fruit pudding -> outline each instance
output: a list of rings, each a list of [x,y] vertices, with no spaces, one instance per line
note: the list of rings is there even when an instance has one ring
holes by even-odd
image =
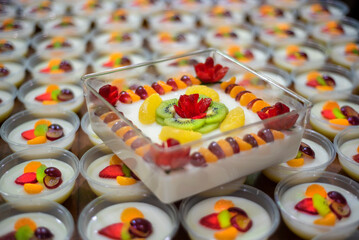
[[[87,18],[93,19],[99,16],[108,14],[109,13],[115,8],[115,3],[107,1],[93,0],[86,0],[82,1],[79,1],[72,5],[71,10],[72,14],[76,16],[86,17]]]
[[[37,54],[43,58],[49,59],[54,58],[69,58],[78,57],[82,55],[85,51],[86,41],[82,39],[74,37],[68,37],[56,36],[52,37],[46,35],[38,34],[32,39],[31,46],[35,49]]]
[[[337,64],[341,65],[345,67],[350,68],[354,65],[355,62],[359,62],[359,47],[358,43],[350,42],[351,43],[340,44],[333,46],[331,50],[330,57],[331,61],[332,61]]]
[[[253,10],[249,13],[250,19],[253,24],[261,26],[272,25],[276,23],[293,23],[295,19],[294,14],[290,11],[283,11],[283,10],[272,5],[264,4]]]
[[[267,195],[255,188],[244,185],[232,193],[222,196],[218,194],[216,196],[206,197],[198,195],[187,199],[182,202],[180,207],[181,221],[188,233],[191,239],[195,240],[214,239],[267,239],[277,229],[279,222],[279,213],[274,203]]]
[[[186,33],[180,33],[158,32],[160,33],[155,33],[148,37],[149,46],[154,52],[160,55],[173,55],[179,53],[189,52],[198,49],[200,45],[200,38],[197,34],[188,32]]]
[[[25,110],[14,115],[5,121],[1,128],[1,137],[8,143],[10,148],[15,152],[20,150],[34,147],[34,145],[39,146],[56,146],[62,148],[69,149],[71,146],[75,138],[75,134],[79,126],[79,119],[75,113],[68,111],[61,111],[51,107],[45,107],[45,106],[40,109]]]
[[[50,20],[42,24],[43,33],[47,35],[54,36],[81,36],[85,35],[88,31],[90,26],[90,23],[88,19],[80,17],[68,16],[63,16],[52,20]]]
[[[310,118],[310,122],[312,126],[315,130],[332,139],[334,138],[337,133],[349,126],[355,126],[359,125],[359,104],[357,96],[351,95],[345,95],[346,99],[342,99],[344,96],[338,97],[342,94],[339,92],[336,94],[331,94],[334,100],[320,100],[321,96],[318,96],[318,100],[313,97],[314,104],[312,109]]]
[[[0,62],[0,81],[2,81],[18,86],[23,82],[25,75],[25,70],[24,65],[18,62]]]
[[[348,42],[357,40],[359,33],[359,22],[353,19],[347,18],[342,19],[334,21],[330,21],[325,23],[321,23],[313,26],[311,30],[311,35],[313,39],[326,44],[329,45]]]
[[[209,47],[213,47],[218,49],[222,49],[228,46],[233,45],[247,46],[251,44],[254,40],[254,33],[252,30],[250,25],[241,25],[235,28],[234,28],[226,26],[222,26],[215,29],[209,30],[207,32],[205,36],[205,41]]]
[[[23,15],[25,18],[35,22],[37,22],[51,19],[55,17],[60,16],[64,14],[66,10],[64,5],[60,2],[52,2],[48,0],[43,0],[39,1],[36,1],[36,3],[31,4],[27,6],[26,7],[23,11]]]
[[[290,45],[276,48],[273,53],[273,60],[274,64],[283,69],[292,72],[300,72],[315,69],[322,67],[325,63],[327,56],[325,49],[319,45],[311,42],[307,42],[299,45]]]
[[[8,4],[4,3],[3,2],[0,6],[0,20],[10,18],[12,18],[16,16],[17,6],[15,5],[13,5],[8,2]]]
[[[137,30],[141,27],[143,21],[142,16],[134,12],[132,12],[127,9],[122,8],[118,8],[111,13],[111,15],[107,16],[99,16],[96,20],[96,28],[101,31],[127,32]]]
[[[282,180],[277,186],[275,192],[275,200],[282,214],[283,219],[288,228],[301,238],[310,239],[322,237],[328,239],[345,239],[354,233],[359,224],[359,218],[356,212],[359,211],[358,188],[358,184],[346,177],[337,174],[326,172],[309,171],[295,174]],[[317,180],[313,179],[320,178]]]
[[[239,11],[245,13],[247,13],[257,6],[259,5],[260,1],[258,0],[219,0],[218,3],[220,5],[228,7],[233,10],[235,11]]]
[[[343,18],[349,11],[349,9],[346,4],[343,3],[339,1],[326,0],[322,1],[316,0],[311,0],[302,7],[299,10],[299,14],[300,18],[304,20],[306,22],[312,23],[321,22],[326,22],[330,20],[335,20]]]
[[[291,24],[287,23],[278,23],[271,26],[264,27],[259,30],[259,40],[263,43],[269,46],[274,47],[285,45],[294,44],[300,44],[304,43],[307,39],[307,34],[305,26],[299,23],[295,23]]]
[[[171,32],[175,33],[176,32],[182,32],[189,31],[195,28],[196,24],[196,20],[195,16],[188,13],[173,10],[169,10],[167,11],[161,12],[152,16],[148,19],[148,23],[151,30],[158,32],[160,31]]]
[[[233,11],[230,7],[226,7],[222,5],[215,5],[209,9],[200,16],[200,21],[203,26],[210,27],[233,26],[231,27],[236,26],[244,22],[244,14],[243,14],[238,11]]]
[[[91,126],[89,118],[89,114],[87,113],[85,114],[84,114],[81,120],[81,129],[88,135],[89,139],[93,145],[97,145],[103,143],[103,142],[96,134],[93,130]]]
[[[27,41],[16,38],[0,38],[0,61],[7,61],[18,60],[24,57],[26,54],[28,50],[28,46]]]
[[[266,66],[269,58],[269,53],[268,48],[267,48],[260,44],[256,43],[250,45],[249,46],[243,47],[237,45],[233,45],[229,47],[226,51],[227,54],[235,59],[241,63],[247,65],[252,68],[257,69]]]
[[[308,0],[267,0],[268,3],[278,8],[280,8],[284,10],[296,10],[301,8],[301,6]]]
[[[325,93],[330,94],[334,91],[341,91],[344,95],[350,94],[354,87],[350,71],[338,66],[334,65],[327,64],[321,68],[307,72],[300,73],[293,76],[294,82],[294,88],[296,92],[305,97],[308,98],[315,96],[315,95]]]
[[[4,82],[0,82],[0,123],[4,121],[11,113],[14,106],[14,101],[16,97],[16,87],[11,84]]]
[[[312,130],[306,129],[296,157],[285,162],[279,165],[270,167],[264,170],[263,169],[263,174],[271,180],[275,182],[278,182],[289,175],[303,171],[323,171],[332,163],[335,158],[336,154],[332,143],[324,136]]]
[[[141,48],[143,44],[143,37],[139,33],[133,32],[111,32],[107,33],[98,33],[91,41],[96,52],[109,54],[115,52],[120,52],[124,54],[138,52]]]
[[[78,58],[74,59],[62,58],[58,58],[44,59],[37,55],[34,55],[28,59],[27,64],[27,68],[32,74],[34,78],[37,82],[46,83],[78,83],[80,80],[82,75],[86,73],[87,64],[84,59]]]
[[[139,200],[126,201],[116,198],[111,198],[105,195],[94,200],[89,204],[85,208],[80,214],[78,226],[80,235],[82,239],[97,239],[101,240],[114,239],[129,239],[144,238],[149,240],[166,239],[172,239],[178,228],[178,221],[176,208],[172,205],[165,205],[153,197],[146,197]]]
[[[19,99],[24,105],[26,109],[36,108],[40,108],[45,105],[50,105],[55,108],[57,107],[62,109],[69,110],[76,112],[80,110],[84,100],[83,95],[83,90],[80,86],[76,85],[66,84],[58,84],[60,85],[53,84],[49,84],[45,85],[37,83],[32,81],[28,81],[20,87],[18,95]]]
[[[138,178],[123,162],[120,158],[127,158],[126,151],[121,152],[116,155],[109,149],[103,143],[92,148],[85,153],[81,159],[80,164],[80,169],[81,173],[86,179],[90,187],[96,195],[100,196],[104,194],[110,195],[115,193],[120,194],[123,200],[128,200],[136,197],[140,197],[149,192],[148,190]]]
[[[166,6],[166,3],[162,1],[158,0],[131,0],[133,1],[128,1],[124,2],[123,6],[125,9],[129,9],[143,16],[148,16],[152,15],[157,12],[164,10]]]
[[[0,38],[14,37],[23,38],[27,38],[31,36],[33,34],[34,30],[34,23],[30,21],[17,19],[18,18],[5,18],[7,19],[0,20]]]
[[[178,9],[178,10],[186,12],[195,13],[200,13],[204,12],[209,9],[212,5],[212,2],[210,1],[198,0],[174,0],[170,2],[172,8]]]

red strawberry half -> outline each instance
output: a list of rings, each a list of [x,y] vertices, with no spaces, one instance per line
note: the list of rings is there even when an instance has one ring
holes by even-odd
[[[218,219],[218,213],[214,213],[203,217],[200,220],[200,224],[205,227],[212,229],[219,230],[221,229]]]
[[[318,213],[316,209],[314,207],[313,203],[312,198],[306,198],[302,200],[295,205],[295,209],[302,212],[307,213],[311,215],[318,215]]]
[[[124,174],[120,165],[110,165],[105,168],[99,173],[99,177],[104,178],[116,178],[118,176],[124,176]]]
[[[45,101],[49,101],[53,100],[51,96],[51,93],[46,93],[39,95],[35,97],[35,100],[42,102]]]
[[[21,133],[23,134],[21,134],[24,139],[29,140],[34,139],[36,137],[34,133],[34,129],[30,129],[32,130],[28,130]]]
[[[18,177],[15,181],[16,184],[23,185],[27,183],[37,183],[36,173],[32,172],[27,172],[29,173],[25,173]]]
[[[122,239],[121,235],[121,231],[123,226],[123,223],[115,223],[99,230],[98,232],[99,234],[109,238],[111,239],[115,239],[120,240]]]

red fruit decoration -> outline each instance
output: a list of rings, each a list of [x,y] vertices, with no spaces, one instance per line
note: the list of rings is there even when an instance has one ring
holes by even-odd
[[[200,219],[200,224],[208,228],[215,229],[215,230],[219,230],[221,229],[220,224],[218,218],[218,213],[212,213],[212,214],[205,216]]]
[[[51,93],[47,93],[46,91],[46,93],[39,95],[35,97],[35,100],[42,102],[45,101],[49,101],[53,100],[51,96]]]
[[[215,83],[219,81],[225,76],[229,69],[228,67],[223,67],[222,65],[218,64],[214,65],[214,61],[212,57],[208,57],[205,63],[199,63],[194,66],[198,79],[203,83]]]
[[[295,209],[302,212],[312,215],[318,215],[318,213],[316,209],[314,207],[312,198],[305,198],[299,202],[295,205]]]
[[[178,102],[178,106],[174,104],[174,108],[176,112],[179,116],[183,118],[200,119],[206,117],[206,112],[212,101],[212,99],[210,98],[205,98],[201,99],[198,103],[199,95],[200,94],[193,94],[189,95],[181,95]]]
[[[30,140],[35,138],[36,137],[34,133],[34,130],[36,129],[31,129],[26,131],[25,131],[21,133],[22,137],[27,140]]]
[[[116,239],[121,240],[122,238],[121,236],[122,228],[124,224],[122,223],[115,223],[99,230],[98,232],[99,234],[109,238],[112,239]]]
[[[99,90],[99,94],[112,105],[114,106],[116,103],[119,97],[118,88],[109,84],[102,86]]]
[[[29,172],[22,174],[22,175],[17,178],[16,177],[15,183],[21,185],[23,185],[27,183],[37,183],[36,173],[34,172]]]
[[[284,104],[278,101],[275,105],[268,107],[263,108],[262,110],[257,112],[257,115],[263,120],[270,118],[287,113],[291,112],[290,111],[289,107]],[[283,130],[288,129],[294,126],[295,123],[299,116],[298,114],[293,114],[283,118],[277,119],[270,121],[265,124],[265,127],[268,128],[276,130]]]
[[[124,174],[120,165],[111,165],[106,167],[99,173],[99,177],[104,178],[114,178],[114,179],[118,176],[124,176]]]

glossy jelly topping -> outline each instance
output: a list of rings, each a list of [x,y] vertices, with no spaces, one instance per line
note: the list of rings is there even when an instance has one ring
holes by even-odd
[[[33,129],[28,130],[21,133],[21,135],[26,141],[27,139],[27,144],[33,145],[36,144],[42,144],[47,142],[47,140],[53,141],[63,137],[64,133],[63,129],[60,125],[56,124],[52,124],[49,120],[43,119],[41,119],[36,122]]]
[[[334,78],[329,75],[325,75],[320,73],[316,71],[312,71],[307,74],[307,80],[306,85],[310,87],[315,88],[320,91],[331,91],[335,89],[336,83],[334,79]]]
[[[347,43],[345,46],[344,54],[346,59],[351,62],[355,62],[359,60],[359,46],[357,44],[353,43]],[[1,50],[1,46],[0,48]]]
[[[126,56],[120,53],[114,53],[110,55],[108,61],[107,61],[101,65],[104,67],[109,68],[115,68],[130,65],[132,64],[131,60]]]
[[[286,23],[280,23],[278,24],[277,24],[271,28],[266,30],[266,33],[273,35],[280,38],[284,38],[295,37],[295,33],[292,29],[290,24]]]
[[[228,54],[236,59],[241,62],[245,62],[243,63],[249,62],[254,60],[254,56],[253,52],[249,49],[242,49],[241,47],[237,46],[231,46],[228,50]]]
[[[343,26],[337,21],[329,21],[322,27],[321,32],[329,35],[335,37],[340,36],[345,34]]]
[[[0,31],[5,31],[3,32],[9,31],[18,30],[22,29],[22,26],[12,18],[7,18],[9,19],[4,19],[0,24]]]
[[[41,102],[45,105],[51,105],[56,104],[60,102],[64,102],[72,100],[74,98],[74,94],[70,89],[66,88],[60,89],[59,85],[51,84],[46,89],[45,93],[39,95],[35,97],[35,100]]]
[[[65,37],[54,37],[51,39],[51,43],[46,46],[46,49],[53,49],[66,48],[70,48],[71,46],[71,44],[67,41]]]
[[[57,59],[52,59],[48,62],[48,66],[40,70],[41,73],[50,74],[60,74],[70,72],[73,70],[72,64],[67,60]]]
[[[346,126],[355,125],[359,125],[359,114],[351,107],[347,105],[341,106],[335,101],[327,101],[323,106],[321,113],[322,117],[330,122],[330,123],[338,125]],[[339,127],[334,125],[330,125],[332,128],[337,129],[342,129],[342,127]]]
[[[5,77],[9,75],[10,74],[10,70],[7,68],[0,62],[0,78],[3,77]]]
[[[300,47],[296,45],[291,45],[286,48],[286,58],[289,62],[291,64],[295,66],[301,66],[307,62],[309,58],[306,52],[300,50]]]
[[[4,39],[0,39],[0,54],[5,53],[9,53],[14,51],[15,47],[12,42],[9,41]]]

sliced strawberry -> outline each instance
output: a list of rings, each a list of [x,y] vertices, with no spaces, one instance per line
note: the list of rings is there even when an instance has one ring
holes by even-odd
[[[44,101],[49,101],[53,100],[51,96],[51,93],[46,93],[39,95],[35,97],[35,100],[43,102]]]
[[[121,235],[121,231],[124,224],[122,223],[115,223],[99,230],[98,232],[99,234],[109,238],[111,239],[120,240],[122,239]]]
[[[305,198],[299,202],[295,205],[295,209],[302,212],[307,213],[311,215],[318,215],[318,213],[316,209],[314,207],[312,198]]]
[[[15,181],[16,184],[23,185],[27,183],[37,183],[36,173],[34,172],[29,172],[25,173],[18,177]]]
[[[221,229],[220,224],[218,218],[218,213],[214,213],[203,217],[200,219],[200,224],[205,227],[212,229],[219,230]]]
[[[104,62],[103,67],[112,68],[113,68],[114,64],[114,62],[112,61],[110,61],[105,63]]]
[[[116,178],[118,176],[124,176],[121,165],[110,165],[105,168],[99,173],[99,177],[104,178]]]
[[[328,110],[322,110],[321,113],[322,116],[327,119],[336,119],[336,117],[331,109],[326,109]]]
[[[39,71],[42,73],[50,73],[51,72],[51,68],[47,67],[42,69]]]
[[[315,87],[319,85],[317,81],[318,80],[311,80],[307,82],[306,85],[311,87]]]
[[[30,129],[32,130],[28,130],[21,133],[23,134],[21,134],[24,139],[29,140],[34,139],[36,137],[34,133],[34,129]]]

